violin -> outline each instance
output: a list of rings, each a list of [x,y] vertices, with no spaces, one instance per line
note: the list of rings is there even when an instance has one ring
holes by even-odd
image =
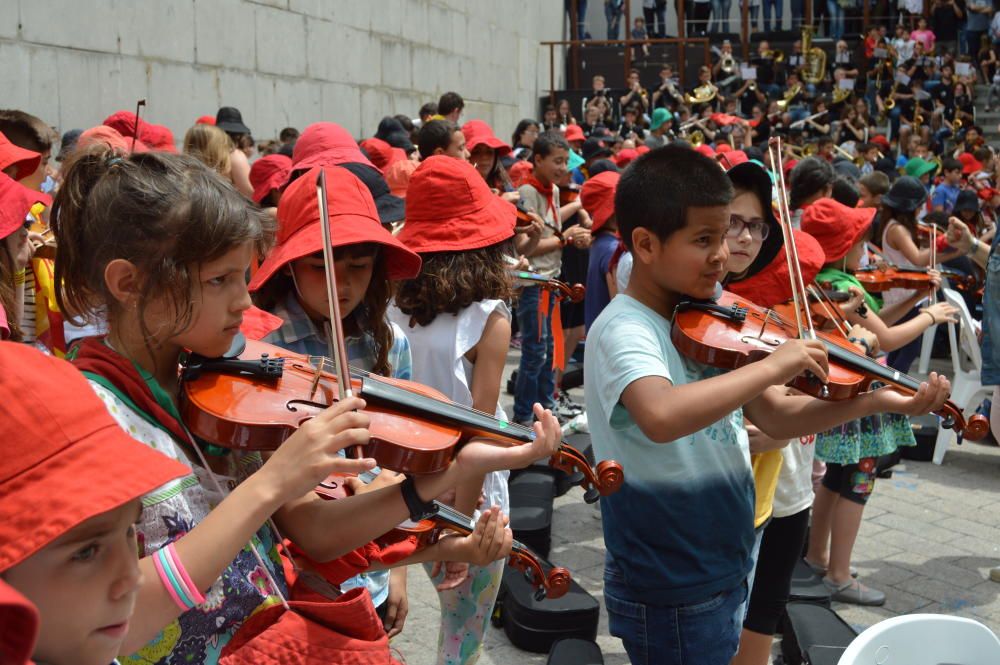
[[[549,290],[556,294],[561,298],[576,303],[580,302],[584,299],[586,290],[584,286],[580,284],[570,285],[557,279],[544,277],[542,274],[524,271],[512,270],[508,272],[515,280],[523,285],[536,286]]]
[[[735,369],[766,357],[786,341],[800,337],[797,328],[773,310],[761,308],[725,290],[715,302],[682,301],[675,311],[671,334],[673,342],[680,352],[704,364],[725,369]],[[788,385],[820,399],[835,401],[850,399],[868,390],[872,381],[879,381],[904,393],[913,394],[919,389],[919,381],[882,365],[859,353],[854,346],[843,337],[815,331],[816,338],[824,344],[829,355],[829,369],[828,382],[825,386],[813,377],[803,375],[795,378]],[[977,414],[966,421],[961,410],[949,400],[937,414],[943,419],[942,426],[956,430],[969,440],[981,440],[989,432],[989,420]]]
[[[854,276],[864,287],[868,291],[872,293],[880,293],[895,288],[914,289],[918,290],[931,288],[932,277],[928,268],[902,268],[891,265],[870,265],[854,271]]]
[[[32,244],[34,250],[32,258],[55,260],[57,244],[51,228],[47,228],[39,234],[44,238],[44,242]]]
[[[401,542],[410,538],[415,538],[418,551],[436,543],[445,529],[465,536],[471,534],[475,526],[472,518],[436,500],[431,502],[435,511],[417,523],[407,520],[386,534],[376,539],[376,543],[384,545]],[[510,566],[523,572],[531,585],[536,589],[535,596],[536,600],[560,598],[568,591],[572,579],[569,571],[562,567],[543,567],[540,557],[525,545],[514,539],[508,562]],[[341,499],[350,495],[343,481],[347,476],[340,474],[333,474],[316,488],[315,493],[325,499]]]
[[[229,357],[209,359],[192,354],[183,367],[180,406],[181,417],[195,437],[222,447],[247,450],[274,450],[303,423],[340,399],[340,379],[328,369],[334,365],[330,359],[300,355],[259,341],[248,340]],[[472,437],[485,437],[506,445],[521,445],[534,440],[534,430],[451,401],[440,392],[415,382],[378,376],[351,369],[349,392],[364,399],[370,422],[371,441],[364,447],[364,455],[375,458],[381,466],[401,473],[428,474],[445,469],[458,449]],[[610,460],[601,461],[594,470],[581,452],[563,442],[548,464],[571,475],[579,472],[587,503],[617,491],[624,479],[621,464]]]
[[[843,291],[826,291],[809,285],[808,290],[808,299],[811,316],[816,326],[823,330],[831,328],[846,338],[852,326],[836,303],[849,301],[851,293]],[[794,301],[789,301],[773,306],[774,311],[785,319],[790,321],[794,319]]]
[[[559,186],[560,200],[560,204],[563,205],[576,201],[580,195],[580,187],[578,184],[571,182],[570,184]]]
[[[515,228],[523,228],[531,226],[534,222],[533,218],[530,215],[523,201],[518,200],[514,202],[516,214]]]

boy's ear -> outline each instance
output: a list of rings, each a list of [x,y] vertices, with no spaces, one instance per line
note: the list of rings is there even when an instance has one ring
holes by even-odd
[[[115,259],[107,264],[104,273],[104,280],[109,292],[119,304],[126,308],[134,306],[140,297],[142,285],[137,266],[126,259]]]
[[[660,239],[650,230],[644,227],[638,227],[632,230],[632,243],[633,247],[632,252],[635,260],[644,264],[649,265],[653,263],[657,256],[660,244]]]
[[[445,153],[444,149],[437,147],[439,148],[435,148],[431,156],[435,156],[440,155]]]

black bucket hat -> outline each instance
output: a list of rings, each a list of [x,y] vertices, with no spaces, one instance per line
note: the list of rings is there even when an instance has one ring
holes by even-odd
[[[927,201],[927,190],[919,180],[911,176],[902,176],[894,182],[889,191],[882,198],[882,203],[886,206],[902,212],[912,212],[920,208]]]
[[[763,167],[756,163],[747,161],[736,165],[726,172],[734,188],[755,193],[760,201],[765,221],[770,229],[767,237],[764,241],[757,256],[741,277],[745,279],[758,273],[772,262],[779,252],[783,244],[783,236],[777,219],[774,214],[772,204],[772,183],[771,176]]]
[[[962,190],[959,193],[952,211],[956,213],[968,210],[979,212],[979,198],[975,192],[971,190]]]
[[[338,165],[353,173],[358,179],[362,181],[369,190],[375,203],[382,224],[390,224],[405,219],[405,200],[391,194],[390,189],[382,175],[373,167],[366,164],[351,162],[347,162]]]
[[[251,130],[244,124],[240,111],[234,107],[221,107],[218,111],[216,117],[216,126],[228,133],[233,134],[252,134]]]

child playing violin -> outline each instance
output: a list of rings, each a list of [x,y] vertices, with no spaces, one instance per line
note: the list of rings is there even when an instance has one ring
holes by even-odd
[[[862,584],[851,576],[850,557],[866,504],[874,488],[877,457],[891,453],[899,447],[916,445],[907,416],[886,411],[855,420],[817,434],[815,455],[827,464],[821,487],[816,492],[807,562],[819,573],[825,574],[824,581],[836,600],[863,605],[882,605],[886,595]],[[920,314],[895,325],[889,325],[881,319],[879,303],[867,293],[851,272],[858,269],[865,250],[865,240],[875,212],[872,208],[849,208],[829,199],[820,199],[805,210],[801,227],[820,241],[825,253],[825,266],[816,278],[819,283],[843,291],[851,291],[856,297],[844,307],[848,322],[864,326],[875,335],[881,349],[889,353],[916,339],[930,326],[955,320],[956,310],[946,302],[920,308]]]
[[[728,664],[737,649],[753,541],[754,499],[743,412],[766,434],[778,440],[815,432],[864,415],[886,411],[924,412],[944,403],[949,383],[935,374],[913,397],[883,389],[846,402],[823,402],[806,396],[788,396],[782,385],[806,370],[825,381],[827,361],[825,348],[820,342],[794,339],[784,343],[765,359],[731,372],[720,372],[681,357],[670,337],[674,307],[684,298],[711,299],[725,270],[733,188],[715,161],[686,148],[669,146],[638,158],[621,177],[614,202],[621,237],[634,256],[629,288],[606,307],[590,330],[586,354],[587,410],[597,459],[624,458],[630,474],[618,492],[601,500],[606,547],[605,598],[611,633],[621,638],[633,663],[678,663],[693,660],[711,665]]]
[[[384,534],[412,513],[407,506],[421,504],[454,486],[464,477],[527,463],[556,449],[559,429],[539,408],[536,441],[518,448],[500,448],[476,442],[466,444],[446,470],[338,501],[322,501],[313,489],[332,472],[362,473],[375,467],[374,459],[349,460],[337,454],[343,447],[368,443],[368,420],[362,399],[340,401],[299,427],[265,462],[259,453],[235,452],[193,441],[178,412],[179,364],[184,349],[208,358],[222,356],[231,347],[251,302],[244,278],[254,252],[264,254],[273,236],[271,217],[249,205],[238,192],[197,161],[184,156],[159,153],[123,155],[102,145],[75,154],[54,205],[60,309],[75,317],[91,318],[105,311],[110,327],[106,338],[89,338],[75,348],[74,360],[119,424],[137,439],[194,469],[148,497],[137,531],[145,581],[139,593],[135,614],[120,653],[134,655],[125,662],[163,663],[182,659],[213,664],[248,616],[289,596],[268,517],[314,561],[330,561]],[[445,538],[424,555],[435,560],[482,560],[505,555],[503,549],[483,548],[484,536],[508,540],[498,511],[486,510],[473,538]],[[170,543],[204,600],[174,598],[164,589],[148,582],[157,578],[149,555]],[[369,222],[379,219],[367,188],[351,177]],[[315,223],[300,230],[307,237],[318,233]]]
[[[472,165],[441,156],[425,159],[412,177],[407,199],[407,221],[398,238],[423,258],[420,274],[401,283],[388,315],[395,325],[404,328],[412,346],[414,380],[439,390],[459,404],[508,420],[499,402],[502,376],[511,336],[509,301],[512,296],[511,283],[504,257],[512,252],[516,213],[513,205],[494,195]],[[477,661],[503,574],[503,562],[497,561],[483,567],[447,563],[440,578],[425,564],[438,583],[441,623],[438,644],[440,664],[456,665]],[[459,511],[472,515],[482,495],[486,503],[508,511],[507,471],[498,471],[481,478],[470,478],[458,486],[454,504]],[[469,197],[455,198],[458,191],[469,192]]]
[[[136,522],[143,510],[141,497],[190,472],[187,467],[132,439],[117,424],[83,378],[70,364],[23,345],[0,342],[0,416],[5,425],[4,457],[0,464],[0,572],[1,578],[36,606],[41,625],[31,660],[54,665],[106,665],[114,661],[128,632],[142,584],[136,541]],[[0,660],[19,664],[7,633],[19,624],[4,624],[8,617],[0,616]],[[151,558],[167,557],[169,566],[177,563],[168,547],[150,554]],[[173,586],[173,582],[154,573],[146,582]],[[179,586],[184,584],[183,576],[173,577]],[[34,399],[43,393],[48,400]]]

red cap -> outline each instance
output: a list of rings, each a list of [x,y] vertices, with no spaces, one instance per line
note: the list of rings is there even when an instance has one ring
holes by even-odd
[[[1000,191],[993,188],[983,188],[977,192],[979,198],[986,202],[991,202],[994,197],[1000,195]]]
[[[97,143],[102,142],[123,154],[129,154],[133,143],[131,137],[127,139],[116,130],[103,124],[83,131],[76,144],[78,149],[86,148]],[[148,148],[141,140],[136,140],[134,152],[139,153],[149,152]]]
[[[731,150],[717,156],[718,160],[725,170],[728,170],[740,164],[750,161],[745,152],[741,150]]]
[[[717,157],[724,154],[724,153],[728,153],[734,150],[734,149],[730,144],[726,143],[721,143],[716,149],[716,155]]]
[[[958,160],[962,165],[962,173],[965,175],[970,175],[983,169],[982,163],[975,158],[973,154],[967,152],[959,153]]]
[[[870,143],[878,146],[883,151],[888,151],[891,149],[891,145],[889,141],[885,135],[878,134],[870,138]]]
[[[585,141],[586,138],[582,129],[579,125],[571,124],[565,128],[564,136],[567,141]]]
[[[5,174],[0,173],[0,240],[4,239],[23,226],[32,206],[38,201],[49,207],[53,201],[49,195],[27,188]]]
[[[333,166],[348,162],[363,164],[377,168],[362,152],[348,131],[339,125],[329,122],[318,122],[308,126],[296,141],[293,151],[293,170],[297,171],[318,166]]]
[[[4,455],[0,467],[0,534],[0,572],[13,567],[84,521],[119,507],[175,479],[192,473],[187,467],[130,437],[115,421],[83,375],[68,362],[44,354],[24,344],[0,342],[0,395],[0,421],[5,424]],[[32,395],[46,395],[45,400],[35,400]]]
[[[4,170],[13,165],[17,166],[17,179],[20,180],[32,174],[37,170],[41,160],[41,154],[36,152],[22,148],[10,142],[2,132],[0,132],[0,171]]]
[[[392,158],[392,146],[385,141],[377,138],[370,138],[360,142],[360,146],[368,156],[372,163],[384,173],[385,169],[390,165]]]
[[[640,145],[636,147],[636,151],[640,156],[647,153],[651,151],[650,147],[646,145]]]
[[[498,243],[513,236],[517,210],[514,205],[495,195],[475,168],[470,163],[444,155],[426,158],[411,177],[406,204],[406,221],[397,238],[413,250],[421,253],[478,249]]]
[[[259,204],[272,190],[281,188],[287,182],[292,166],[292,160],[285,155],[273,154],[259,158],[252,164],[249,174],[250,183],[253,188],[252,200]]]
[[[367,186],[349,171],[341,167],[325,166],[327,185],[332,244],[334,248],[366,243],[378,243],[387,254],[386,265],[389,279],[409,279],[419,274],[421,259],[381,225],[377,209]],[[256,291],[282,267],[295,260],[323,251],[323,247],[316,184],[321,167],[315,167],[294,181],[283,193],[278,208],[278,225],[277,244],[265,259],[253,277],[249,286],[251,291]]]
[[[465,122],[461,129],[466,140],[466,148],[470,153],[478,146],[484,144],[497,151],[499,156],[506,156],[511,152],[511,148],[507,143],[496,137],[490,125],[484,121],[476,119]]]
[[[635,149],[627,148],[619,151],[613,158],[614,163],[620,168],[624,168],[625,167],[639,156],[638,152]]]
[[[135,133],[136,113],[122,110],[106,117],[102,124],[115,130],[130,144]],[[139,118],[139,130],[136,136],[137,143],[141,141],[146,147],[153,147],[158,150],[170,151],[168,149],[157,145],[157,141],[161,143],[165,140],[162,133],[156,129],[158,127]],[[169,137],[169,142],[173,146],[173,138],[169,130],[164,127]],[[172,152],[176,152],[175,145]]]
[[[412,175],[419,165],[412,160],[407,158],[393,163],[386,171],[385,179],[393,195],[405,199]]]
[[[37,610],[32,603],[22,596],[17,590],[0,580],[0,662],[4,665],[30,665],[39,626],[39,618]]]
[[[792,298],[787,259],[784,246],[782,246],[773,260],[758,273],[744,280],[732,282],[726,285],[726,289],[742,297],[750,299],[757,305],[767,308],[787,301]],[[807,283],[812,282],[826,262],[824,252],[818,240],[802,230],[793,229],[803,280]]]
[[[801,228],[818,240],[823,248],[827,264],[843,258],[870,226],[876,212],[876,208],[851,208],[829,198],[821,198],[804,208],[801,223]]]
[[[615,212],[614,200],[617,185],[621,175],[614,171],[604,171],[584,182],[580,192],[580,199],[583,207],[591,217],[593,221],[591,232],[596,233]]]
[[[216,125],[216,119],[214,115],[203,115],[196,119],[195,124],[199,124]]]
[[[151,149],[164,152],[174,153],[178,152],[174,141],[174,137],[170,129],[163,125],[159,125],[142,123],[140,126],[140,136]]]
[[[518,160],[509,170],[509,176],[514,186],[518,187],[524,184],[533,171],[533,165],[531,162],[523,160]]]
[[[706,143],[703,143],[698,146],[693,148],[698,152],[710,158],[715,158],[716,154],[715,150],[711,146]]]

